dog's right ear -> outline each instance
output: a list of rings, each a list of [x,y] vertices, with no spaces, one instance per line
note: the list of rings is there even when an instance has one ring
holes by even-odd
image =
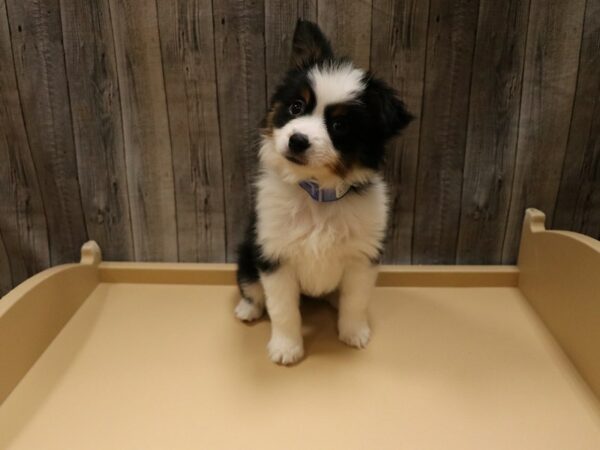
[[[314,23],[299,19],[296,24],[296,28],[294,33],[291,62],[292,69],[303,69],[315,64],[322,62],[333,57],[333,53],[329,42],[318,26]]]

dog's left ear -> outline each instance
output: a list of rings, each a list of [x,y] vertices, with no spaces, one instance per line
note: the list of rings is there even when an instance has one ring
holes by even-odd
[[[365,101],[369,109],[374,116],[383,138],[386,140],[397,134],[409,124],[414,118],[406,109],[405,105],[398,97],[397,93],[383,81],[370,77],[366,83],[365,96]]]
[[[333,52],[329,42],[318,26],[312,22],[299,19],[294,33],[291,61],[292,68],[297,69],[303,69],[326,60],[333,58]]]

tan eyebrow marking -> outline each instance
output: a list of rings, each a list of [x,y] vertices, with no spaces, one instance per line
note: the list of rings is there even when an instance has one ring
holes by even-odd
[[[309,88],[305,87],[304,87],[301,92],[301,95],[307,105],[310,101],[311,97],[311,92]]]
[[[280,107],[282,106],[281,102],[276,102],[270,110],[268,111],[263,123],[263,125],[260,129],[260,133],[264,136],[272,136],[273,132],[274,126],[273,120]]]
[[[334,106],[333,106],[330,113],[332,117],[340,117],[346,115],[347,111],[347,107],[343,105],[336,105]]]
[[[342,178],[343,178],[348,174],[352,167],[352,166],[351,162],[349,166],[343,160],[339,159],[333,163],[330,163],[325,166],[333,173],[337,175]]]

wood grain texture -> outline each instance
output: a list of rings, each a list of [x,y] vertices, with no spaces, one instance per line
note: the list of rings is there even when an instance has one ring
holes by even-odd
[[[588,0],[586,8],[576,94],[565,160],[563,165],[562,178],[554,218],[554,226],[558,228],[578,231],[600,240],[600,1]]]
[[[8,280],[15,285],[32,275],[50,265],[47,226],[40,190],[25,128],[15,73],[8,20],[5,0],[0,0],[0,234],[3,240],[3,260],[0,264],[0,271],[4,272],[0,281],[0,294],[6,291]]]
[[[417,183],[413,243],[413,263],[434,263],[443,264],[455,262],[460,212],[462,179],[465,149],[472,61],[478,13],[478,0],[432,0],[430,5],[425,82]]]
[[[87,239],[81,202],[66,77],[59,5],[57,0],[8,0],[7,6],[16,74],[26,130],[44,204],[48,230],[51,265],[76,261],[79,256],[79,248]]]
[[[356,66],[365,69],[369,69],[370,54],[372,0],[321,0],[318,4],[317,18],[319,25],[330,40],[335,54],[339,56],[347,56],[351,57]]]
[[[7,107],[11,99],[6,97],[3,83],[0,79],[0,233],[4,238],[4,246],[10,257],[11,278],[17,283],[50,266],[50,261],[46,221],[36,176],[25,135],[21,133],[20,117],[10,116]],[[18,102],[13,111],[20,114]],[[0,78],[3,78],[3,69],[0,69]]]
[[[214,3],[215,45],[219,110],[222,127],[221,140],[226,205],[227,261],[235,261],[236,249],[243,235],[252,201],[251,184],[257,161],[258,126],[266,112],[266,92],[264,22],[264,4],[262,0],[227,0]]]
[[[481,0],[477,35],[472,73],[472,78],[463,182],[461,215],[457,253],[457,263],[462,264],[499,264],[502,258],[502,246],[513,178],[520,106],[522,77],[529,8],[529,0],[514,0],[499,2],[492,0]]]
[[[0,0],[0,291],[51,265],[78,259],[80,245],[89,237],[98,240],[107,259],[206,261],[233,261],[252,203],[251,185],[257,166],[258,125],[264,117],[267,101],[289,64],[291,41],[298,18],[318,21],[339,55],[346,54],[397,89],[416,119],[390,146],[385,171],[391,194],[391,217],[384,259],[388,263],[514,263],[524,209],[531,206],[543,209],[556,227],[600,237],[600,2],[596,0],[549,1],[541,0],[224,0]]]
[[[576,84],[585,4],[585,0],[574,0],[567,2],[549,2],[542,0],[532,0],[531,4],[523,80],[523,86],[515,171],[506,232],[503,247],[503,263],[516,262],[522,221],[526,207],[534,207],[545,212],[548,217],[553,217],[567,142]]]
[[[138,260],[178,261],[178,252],[174,181],[170,138],[160,48],[156,6],[154,2],[139,0],[110,0],[110,5],[115,45],[121,101],[129,196],[135,255]]]
[[[223,192],[223,175],[221,162],[220,129],[216,88],[212,6],[210,0],[179,0],[171,2],[157,2],[158,7],[163,67],[165,79],[171,137],[176,195],[179,254],[179,261],[194,261],[217,262],[225,260],[225,211]]]
[[[110,13],[108,0],[81,1],[77,0],[61,0],[62,26],[64,39],[65,57],[73,122],[73,127],[84,215],[89,238],[96,240],[102,249],[103,257],[110,260],[130,260],[134,257],[126,173],[120,99]]]
[[[11,288],[18,283],[13,281],[11,274],[11,260],[4,244],[1,234],[0,235],[0,298],[8,292]]]
[[[266,47],[265,51],[266,61],[267,95],[269,99],[273,94],[275,89],[285,73],[289,70],[293,36],[297,20],[301,19],[316,22],[317,18],[317,0],[299,0],[295,1],[275,0],[265,0],[265,41]]]
[[[371,69],[375,75],[383,79],[396,89],[415,119],[403,133],[401,137],[396,139],[389,145],[385,169],[390,198],[390,214],[386,247],[384,258],[385,263],[410,263],[412,254],[412,238],[414,219],[414,206],[422,104],[423,82],[424,78],[429,1],[417,0],[373,0],[373,31],[371,50]]]

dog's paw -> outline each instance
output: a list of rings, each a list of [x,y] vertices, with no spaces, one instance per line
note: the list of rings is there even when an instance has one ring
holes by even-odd
[[[234,311],[235,316],[239,319],[243,321],[251,321],[255,320],[259,318],[263,315],[264,309],[263,305],[258,305],[251,301],[245,299],[241,299]]]
[[[268,343],[268,352],[271,360],[276,363],[286,365],[293,364],[299,361],[303,357],[304,353],[302,340],[298,341],[280,336],[273,336]]]
[[[365,322],[353,322],[349,323],[339,323],[339,339],[347,345],[358,348],[365,348],[370,340],[371,331],[369,325]]]

